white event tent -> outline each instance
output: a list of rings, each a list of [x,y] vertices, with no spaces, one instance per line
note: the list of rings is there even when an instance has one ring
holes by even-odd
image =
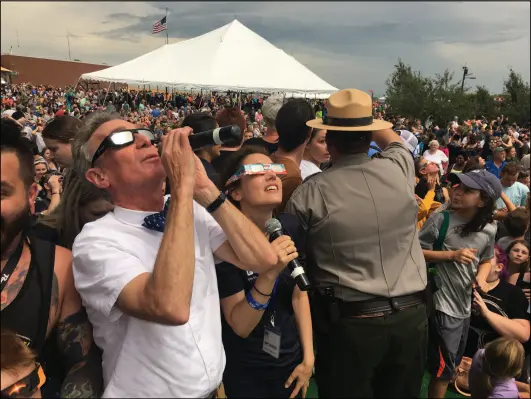
[[[167,44],[151,52],[127,62],[102,70],[81,75],[82,80],[170,87],[180,90],[198,90],[203,89],[220,91],[269,92],[286,92],[297,94],[325,97],[338,90],[326,82],[292,57],[243,25],[237,19],[229,24],[197,37],[172,44]],[[253,60],[252,68],[247,60]]]

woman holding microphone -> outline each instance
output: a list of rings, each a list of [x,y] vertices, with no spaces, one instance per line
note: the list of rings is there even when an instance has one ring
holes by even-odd
[[[267,397],[274,398],[302,397],[306,394],[314,363],[311,316],[307,293],[299,290],[286,265],[299,256],[296,247],[303,248],[303,238],[296,217],[285,214],[276,215],[289,235],[279,237],[272,242],[279,256],[279,261],[275,270],[260,274],[244,271],[231,264],[225,262],[216,266],[222,313],[223,339],[227,360],[223,381],[227,397],[232,398],[244,397],[249,398]],[[225,172],[221,175],[221,183],[225,188],[227,197],[235,205],[263,231],[274,210],[282,201],[282,186],[279,176],[285,172],[284,166],[273,162],[262,147],[244,146],[227,159]]]

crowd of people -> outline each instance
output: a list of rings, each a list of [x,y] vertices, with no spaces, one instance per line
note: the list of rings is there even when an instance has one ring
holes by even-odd
[[[320,397],[419,397],[425,372],[430,375],[428,398],[444,398],[448,387],[475,397],[529,397],[530,281],[529,196],[529,131],[500,116],[494,120],[449,121],[447,127],[423,126],[419,120],[386,113],[389,109],[358,89],[340,90],[325,101],[274,95],[159,93],[121,89],[115,91],[22,85],[2,85],[1,138],[2,185],[1,210],[2,319],[1,388],[3,397],[305,397],[313,377]],[[240,126],[242,141],[235,147],[208,146],[193,151],[187,136],[229,125]],[[298,258],[313,286],[309,292],[298,286],[292,262]],[[269,236],[265,227],[274,218],[282,223],[283,236]]]

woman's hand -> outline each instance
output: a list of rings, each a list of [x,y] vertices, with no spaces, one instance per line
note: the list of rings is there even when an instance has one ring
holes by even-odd
[[[53,175],[49,178],[48,182],[48,186],[49,185],[52,192],[53,193],[58,193],[62,192],[62,187],[61,183],[62,179],[62,176],[57,175]]]
[[[479,312],[482,317],[485,318],[489,311],[489,310],[483,299],[476,289],[474,289],[473,294],[474,298],[473,305]]]
[[[429,191],[435,190],[435,188],[438,182],[438,174],[436,177],[430,176],[428,176],[427,181],[427,186]]]
[[[289,262],[298,257],[298,253],[294,243],[289,236],[283,235],[276,239],[271,243],[276,252],[278,256],[277,266],[275,269],[281,268],[283,269]]]
[[[452,260],[453,260],[458,263],[467,264],[471,264],[477,259],[476,255],[477,251],[477,249],[471,248],[461,248],[461,249],[453,251],[452,256]]]
[[[276,266],[262,274],[267,274],[267,277],[274,279],[276,279],[278,276],[285,268],[290,261],[298,257],[298,253],[295,247],[294,243],[289,236],[283,235],[274,240],[271,244],[277,254],[278,258]]]
[[[312,375],[313,363],[309,363],[303,361],[303,363],[299,364],[293,371],[288,379],[285,384],[286,389],[290,387],[295,380],[297,381],[294,389],[289,398],[295,398],[301,389],[303,398],[307,397],[306,396],[309,385],[309,381]]]

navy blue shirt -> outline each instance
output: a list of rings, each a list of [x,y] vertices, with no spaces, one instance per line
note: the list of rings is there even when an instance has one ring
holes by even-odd
[[[212,165],[211,163],[210,163],[206,160],[200,157],[201,158],[199,158],[205,169],[205,171],[209,179],[220,189],[221,189],[220,182],[220,175]]]

